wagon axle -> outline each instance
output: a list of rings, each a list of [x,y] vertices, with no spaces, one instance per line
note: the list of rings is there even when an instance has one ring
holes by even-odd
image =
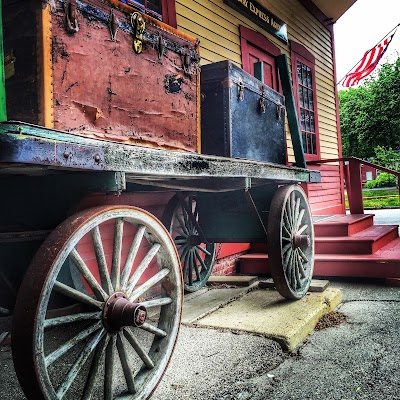
[[[295,250],[295,248],[299,248],[303,250],[310,246],[311,242],[311,238],[310,235],[304,235],[294,234],[292,240],[292,246]]]
[[[108,299],[104,306],[102,316],[104,325],[109,332],[117,332],[122,328],[132,326],[140,327],[145,323],[147,316],[147,311],[145,307],[139,303],[130,302],[126,295],[121,292],[116,292]]]

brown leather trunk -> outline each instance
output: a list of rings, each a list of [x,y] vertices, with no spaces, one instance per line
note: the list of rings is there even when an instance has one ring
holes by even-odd
[[[134,49],[135,32],[131,17],[135,10],[115,0],[49,0],[45,8],[40,1],[22,1],[17,3],[5,0],[4,17],[6,29],[5,49],[15,55],[15,74],[7,80],[8,118],[21,120],[81,135],[126,143],[199,152],[199,64],[198,47],[195,40],[152,18],[142,15],[145,25],[142,44],[142,51],[139,55]],[[37,24],[27,24],[33,17]]]

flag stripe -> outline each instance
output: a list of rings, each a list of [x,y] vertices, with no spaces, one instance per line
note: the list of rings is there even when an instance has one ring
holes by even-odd
[[[347,87],[352,86],[356,84],[362,79],[369,75],[375,69],[386,50],[392,39],[395,33],[395,32],[390,36],[389,36],[383,40],[377,45],[373,48],[367,51],[364,55],[362,59],[357,65],[354,70],[346,75],[343,80],[342,86]]]

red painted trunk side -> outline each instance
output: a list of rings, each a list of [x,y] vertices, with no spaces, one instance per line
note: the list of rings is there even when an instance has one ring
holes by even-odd
[[[53,45],[54,124],[56,129],[64,130],[79,134],[158,147],[173,148],[189,151],[197,151],[197,72],[189,77],[183,73],[181,56],[169,50],[160,58],[154,46],[144,44],[142,54],[136,54],[133,50],[133,36],[124,31],[118,31],[115,42],[111,40],[109,27],[101,21],[90,19],[83,13],[78,14],[79,31],[73,35],[65,33],[65,15],[59,2],[57,11],[52,13]],[[178,43],[181,46],[190,46],[194,48],[193,44],[169,32],[164,31],[146,21],[146,31]],[[181,82],[179,92],[172,94],[168,87],[169,78]],[[122,21],[129,21],[129,14],[114,10],[115,15]],[[99,8],[107,11],[100,1],[97,1]]]

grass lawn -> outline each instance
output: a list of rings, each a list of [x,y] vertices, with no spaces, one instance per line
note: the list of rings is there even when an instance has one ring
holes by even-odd
[[[363,191],[364,209],[376,209],[387,208],[400,207],[399,192],[397,188],[386,188],[384,189],[373,189],[375,190],[368,189],[364,189]],[[346,208],[348,208],[347,193],[346,195]]]

